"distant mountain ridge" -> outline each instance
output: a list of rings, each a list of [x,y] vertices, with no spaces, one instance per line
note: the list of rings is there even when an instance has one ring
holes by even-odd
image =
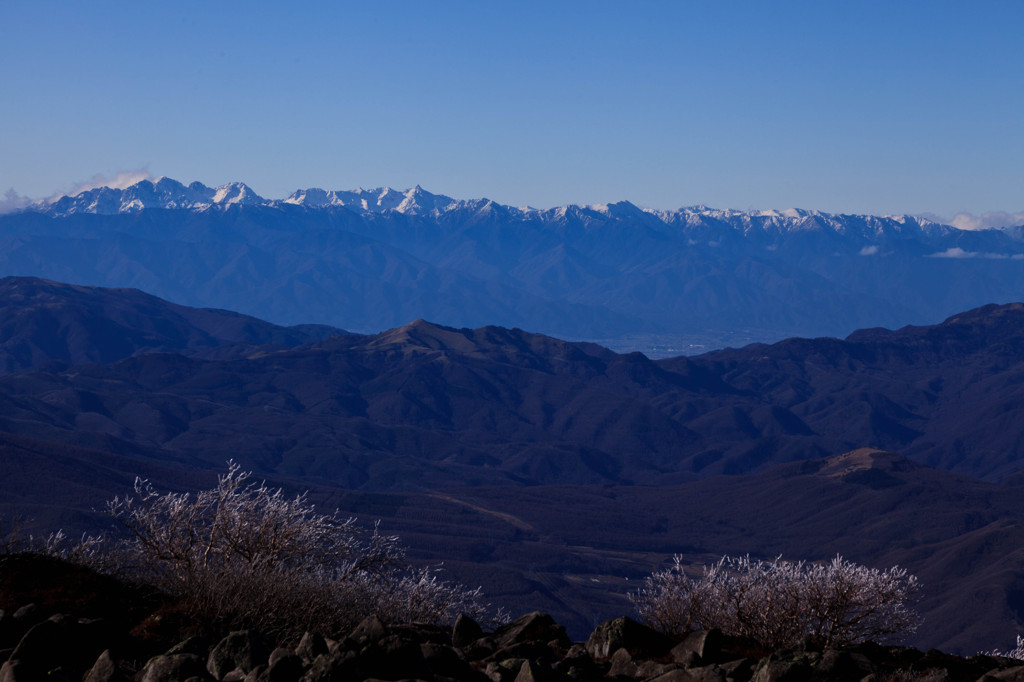
[[[429,192],[418,185],[410,189],[398,190],[389,187],[349,190],[300,189],[283,199],[268,199],[260,196],[244,183],[234,182],[212,188],[197,181],[187,185],[166,176],[155,180],[143,180],[124,188],[98,187],[72,194],[33,202],[25,209],[56,216],[86,213],[106,215],[135,212],[150,208],[202,210],[240,205],[265,206],[295,205],[311,208],[342,207],[355,212],[395,212],[414,215],[435,214],[467,207],[482,207],[494,203],[487,199],[463,200]],[[946,233],[950,230],[965,231],[921,216],[901,215],[837,214],[797,208],[743,211],[711,208],[703,205],[683,207],[676,210],[643,209],[626,200],[612,203],[588,205],[568,205],[547,209],[495,205],[512,214],[541,216],[557,219],[571,215],[624,219],[659,220],[668,225],[692,224],[712,220],[729,225],[748,236],[754,232],[769,234],[790,231],[823,229],[846,234],[853,225],[866,237],[882,237],[897,234]],[[1017,235],[1014,224],[999,228]]]
[[[806,210],[744,212],[693,207],[670,211],[645,210],[627,202],[541,209],[508,207],[485,199],[458,200],[421,189],[301,190],[284,199],[266,200],[240,182],[214,188],[162,178],[121,189],[96,188],[0,217],[0,274],[31,276],[108,287],[135,287],[190,306],[232,309],[283,325],[315,322],[363,332],[375,332],[421,318],[456,327],[495,325],[524,328],[565,338],[601,341],[620,350],[637,349],[662,356],[754,341],[773,341],[790,336],[844,335],[858,328],[933,323],[967,308],[1024,299],[1024,230],[1015,228],[968,231],[909,216],[838,215]]]
[[[68,285],[35,278],[0,277],[0,371],[0,375],[48,363],[109,363],[146,352],[175,352],[198,356],[223,358],[243,354],[257,345],[266,351],[268,346],[293,347],[345,332],[336,328],[314,325],[283,327],[225,310],[196,309],[173,304],[137,290],[105,289]]]
[[[265,199],[240,181],[212,188],[195,181],[187,185],[163,176],[156,180],[143,180],[124,188],[101,187],[32,203],[25,210],[56,217],[80,214],[111,215],[136,213],[148,209],[204,211],[242,206],[302,206],[310,209],[341,208],[360,214],[396,212],[403,215],[440,217],[444,213],[459,211],[497,211],[519,220],[533,219],[554,223],[578,220],[584,223],[602,223],[610,220],[629,221],[684,233],[696,244],[702,238],[715,247],[723,244],[714,237],[727,237],[729,232],[775,247],[779,238],[787,233],[824,232],[864,241],[865,246],[881,246],[894,241],[911,239],[940,242],[951,235],[966,231],[921,217],[832,214],[820,211],[800,209],[745,211],[694,206],[671,210],[641,209],[628,201],[591,205],[569,205],[548,209],[500,205],[486,199],[462,200],[429,192],[418,186],[403,191],[387,187],[351,190],[327,190],[316,188],[297,190],[284,199]],[[1013,225],[1000,230],[1019,240],[1022,232]],[[930,255],[950,257],[948,253],[936,252]]]
[[[0,280],[0,358],[11,372],[0,378],[0,431],[125,454],[216,465],[232,456],[258,470],[368,490],[401,490],[464,485],[614,484],[669,484],[722,474],[743,474],[788,461],[816,458],[866,445],[888,449],[936,467],[991,481],[1024,479],[1024,461],[1019,449],[1024,400],[1020,376],[1024,355],[1024,303],[990,306],[962,313],[931,327],[860,331],[846,338],[795,339],[655,362],[638,353],[618,354],[596,345],[493,326],[462,330],[419,320],[375,335],[329,334],[339,330],[278,327],[230,313],[188,309],[133,291],[95,289],[30,279]]]
[[[186,185],[172,178],[162,177],[155,180],[143,180],[124,188],[99,187],[32,203],[27,209],[55,216],[64,216],[78,213],[111,214],[135,212],[151,208],[201,210],[239,205],[279,206],[285,204],[316,208],[328,206],[343,207],[356,212],[375,212],[394,211],[406,214],[425,214],[494,204],[486,199],[462,200],[429,192],[418,186],[403,191],[387,187],[350,190],[299,189],[284,199],[265,199],[241,182],[234,182],[212,188],[196,181]],[[690,223],[705,218],[732,224],[745,233],[756,230],[768,233],[788,230],[824,227],[844,233],[847,223],[842,219],[859,218],[876,234],[943,227],[951,227],[924,218],[905,215],[899,216],[842,215],[802,209],[743,211],[694,206],[671,210],[642,209],[626,200],[613,203],[589,205],[567,205],[546,210],[495,204],[505,211],[522,215],[538,215],[558,219],[570,215],[626,219],[655,219],[669,224]]]

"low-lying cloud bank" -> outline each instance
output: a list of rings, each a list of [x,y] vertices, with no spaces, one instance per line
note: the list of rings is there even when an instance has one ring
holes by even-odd
[[[965,212],[957,213],[951,218],[930,214],[923,214],[922,217],[963,230],[973,230],[996,229],[1024,225],[1024,212],[1017,212],[1011,213],[1000,211],[996,212],[988,212],[978,215]]]
[[[944,251],[932,254],[929,256],[935,258],[962,259],[976,258],[993,259],[1010,259],[1019,260],[1024,259],[1024,254],[1004,254],[968,251],[958,247],[952,247]]]

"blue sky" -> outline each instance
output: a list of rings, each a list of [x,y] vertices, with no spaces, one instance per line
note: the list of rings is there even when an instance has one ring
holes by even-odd
[[[135,171],[216,185],[240,179],[265,197],[280,198],[299,188],[407,187],[418,184],[434,192],[536,207],[629,200],[644,207],[669,208],[695,204],[742,209],[799,207],[860,214],[1024,211],[1024,2],[391,2],[353,3],[63,2],[6,0],[0,7],[0,65],[4,73],[0,113],[0,190],[37,198],[70,190],[91,178]]]

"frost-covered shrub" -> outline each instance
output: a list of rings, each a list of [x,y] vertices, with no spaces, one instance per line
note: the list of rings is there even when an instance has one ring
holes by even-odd
[[[110,500],[108,510],[127,531],[127,537],[106,547],[121,572],[176,596],[189,612],[209,623],[240,627],[257,627],[266,632],[296,636],[308,629],[337,634],[373,612],[386,621],[448,622],[462,612],[479,617],[485,614],[479,591],[439,580],[431,569],[409,570],[397,538],[359,528],[354,519],[318,513],[305,494],[290,499],[280,490],[250,482],[251,475],[230,461],[227,473],[219,476],[217,487],[194,494],[156,491],[148,482],[137,478],[132,494]]]
[[[109,553],[105,537],[85,534],[74,540],[60,530],[41,537],[26,533],[24,529],[26,522],[20,517],[0,517],[0,556],[29,553],[54,557],[91,568],[100,572],[116,573],[119,567],[118,561]]]
[[[691,577],[685,574],[681,558],[677,556],[672,566],[647,578],[639,591],[630,595],[640,616],[653,627],[672,634],[681,634],[692,630],[717,628],[728,634],[747,637],[773,648],[792,646],[807,638],[823,646],[839,646],[913,632],[920,620],[909,605],[918,588],[917,579],[898,567],[883,570],[873,569],[847,561],[838,556],[830,562],[822,564],[776,560],[770,562],[743,557],[724,557],[714,565],[704,567],[700,577]]]
[[[1020,660],[1024,660],[1024,637],[1017,635],[1016,647],[1014,649],[1007,651],[995,650],[982,653],[992,656],[997,656],[1016,659]]]

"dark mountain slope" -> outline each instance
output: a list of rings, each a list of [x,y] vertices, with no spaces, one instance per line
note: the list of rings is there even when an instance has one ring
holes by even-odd
[[[142,352],[168,351],[203,354],[242,352],[238,346],[274,345],[282,347],[293,347],[343,332],[337,329],[318,325],[282,327],[226,310],[198,309],[177,305],[133,289],[108,289],[70,285],[35,278],[7,277],[0,280],[0,372],[11,372],[54,361],[72,364],[87,362],[108,363]]]
[[[108,530],[110,523],[103,513],[106,501],[130,491],[136,476],[148,479],[161,489],[194,490],[210,487],[216,482],[215,473],[147,457],[135,457],[116,454],[104,450],[58,444],[48,440],[0,432],[0,521],[9,522],[19,517],[27,524],[26,532],[44,536],[57,529],[66,529],[73,535],[76,530]]]
[[[40,367],[0,379],[0,430],[94,448],[216,466],[234,456],[253,468],[355,488],[404,489],[472,484],[631,483],[670,484],[719,473],[746,473],[780,462],[815,458],[864,445],[883,447],[964,474],[996,480],[1022,471],[1024,305],[995,306],[965,313],[934,327],[863,331],[846,339],[800,339],[654,363],[640,354],[617,355],[605,349],[504,328],[454,329],[420,321],[373,336],[343,335],[293,348],[252,342],[301,340],[301,334],[222,313],[173,307],[138,293],[104,292],[71,288],[61,304],[11,304],[2,314],[17,320],[7,345],[24,349],[26,333],[43,360],[53,357],[83,359],[136,355],[106,364]],[[230,336],[252,340],[243,345],[215,346]],[[149,352],[177,348],[189,355]],[[67,320],[55,325],[55,309]]]
[[[1020,428],[1024,414],[1024,303],[985,307],[954,316],[941,324],[928,327],[908,327],[894,331],[876,329],[857,332],[846,339],[792,339],[770,346],[758,346],[714,352],[690,361],[670,360],[660,363],[669,370],[691,362],[716,375],[734,389],[794,415],[817,435],[812,440],[833,451],[863,443],[894,449],[938,467],[995,480],[1021,470],[1024,459],[1024,435]]]
[[[606,350],[503,329],[455,330],[418,322],[374,337],[335,337],[319,344],[234,360],[213,361],[168,354],[143,354],[108,365],[85,365],[58,372],[25,372],[0,380],[0,390],[12,404],[0,420],[0,428],[20,433],[44,433],[60,442],[97,444],[102,441],[118,452],[150,450],[164,457],[199,458],[215,466],[232,456],[261,470],[325,479],[347,487],[432,487],[472,482],[583,482],[647,480],[676,470],[676,450],[697,437],[650,403],[651,397],[672,390],[690,390],[691,378],[663,371],[640,354],[618,356]]]

